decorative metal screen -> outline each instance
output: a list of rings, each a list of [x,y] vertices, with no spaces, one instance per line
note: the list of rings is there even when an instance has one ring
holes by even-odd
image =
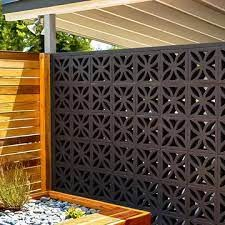
[[[225,45],[219,44],[208,45],[200,45],[153,48],[123,50],[77,54],[56,54],[52,56],[53,99],[53,189],[60,191],[143,209],[151,211],[155,219],[155,224],[162,225],[225,225]]]

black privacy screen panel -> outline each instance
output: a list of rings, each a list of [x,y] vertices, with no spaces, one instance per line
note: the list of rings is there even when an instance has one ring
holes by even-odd
[[[156,225],[225,225],[225,45],[214,44],[212,45],[200,45],[154,48],[122,50],[94,53],[75,54],[68,53],[52,55],[52,114],[53,170],[53,189],[62,192],[83,196],[151,211]]]

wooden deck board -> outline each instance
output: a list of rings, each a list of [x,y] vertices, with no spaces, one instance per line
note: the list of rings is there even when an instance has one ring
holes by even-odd
[[[107,216],[102,215],[102,214],[97,213],[95,214],[94,214],[82,217],[82,218],[75,219],[71,219],[58,224],[59,225],[122,225],[126,223],[124,222],[126,221],[115,218]]]

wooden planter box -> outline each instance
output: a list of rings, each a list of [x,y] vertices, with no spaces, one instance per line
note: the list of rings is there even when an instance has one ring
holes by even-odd
[[[140,225],[151,225],[151,220],[152,218],[150,213],[145,211],[130,208],[112,204],[86,198],[62,193],[53,191],[49,191],[42,194],[33,195],[33,198],[39,198],[43,196],[58,200],[65,201],[72,203],[78,204],[86,207],[100,210],[99,213],[84,217],[80,219],[73,220],[69,220],[60,224],[75,225],[81,224],[84,225]]]

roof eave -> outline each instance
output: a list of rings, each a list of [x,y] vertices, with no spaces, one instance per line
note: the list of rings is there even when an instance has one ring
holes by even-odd
[[[51,1],[45,0],[39,1],[41,0],[20,0],[15,2],[8,4],[3,5],[3,12],[6,18],[6,20],[11,21],[30,19],[33,19],[39,16],[50,14],[64,14],[83,11],[87,10],[98,9],[115,6],[127,4],[138,3],[152,0],[57,0]]]
[[[83,2],[89,0],[56,0],[52,1],[42,0],[43,1],[37,0],[25,0],[27,1],[21,0],[3,0],[3,13],[6,14],[19,12],[23,11],[27,11],[31,10],[44,8],[51,7],[68,4],[73,3]]]

